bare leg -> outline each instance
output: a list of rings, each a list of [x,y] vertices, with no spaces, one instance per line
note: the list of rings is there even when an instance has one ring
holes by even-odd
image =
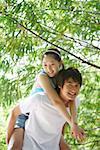
[[[9,117],[9,120],[7,129],[6,142],[8,145],[9,143],[9,141],[13,133],[16,120],[17,116],[18,118],[18,115],[22,114],[21,113],[19,106],[16,106],[12,111]]]
[[[69,146],[65,141],[62,135],[60,142],[60,150],[71,150]]]
[[[14,129],[14,131],[9,143],[8,148],[8,150],[22,150],[23,141],[24,137],[24,129],[22,128],[17,128],[19,129]]]

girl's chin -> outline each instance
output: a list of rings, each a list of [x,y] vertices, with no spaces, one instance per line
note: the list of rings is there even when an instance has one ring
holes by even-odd
[[[54,75],[56,74],[50,74],[47,76],[52,77],[56,76]]]
[[[51,76],[51,78],[55,76],[53,75],[49,75],[50,78]]]

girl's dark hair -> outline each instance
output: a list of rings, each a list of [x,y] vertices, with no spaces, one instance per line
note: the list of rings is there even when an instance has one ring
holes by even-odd
[[[72,79],[80,84],[80,88],[82,84],[82,78],[81,74],[78,69],[71,67],[65,70],[66,69],[64,69],[60,71],[56,77],[57,82],[57,86],[58,85],[62,87],[63,87],[65,81],[69,79],[69,78],[73,78]]]
[[[51,49],[47,49],[49,50],[47,51],[43,54],[42,59],[43,61],[44,56],[47,55],[51,55],[55,60],[60,61],[61,61],[61,55],[59,50],[55,48],[49,48]]]

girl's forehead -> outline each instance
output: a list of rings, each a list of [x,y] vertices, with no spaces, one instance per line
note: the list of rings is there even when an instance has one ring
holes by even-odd
[[[57,61],[55,58],[50,55],[44,55],[42,62],[43,60],[43,62],[52,61]]]
[[[43,59],[48,58],[53,58],[54,60],[54,56],[50,54],[46,55],[44,55]]]

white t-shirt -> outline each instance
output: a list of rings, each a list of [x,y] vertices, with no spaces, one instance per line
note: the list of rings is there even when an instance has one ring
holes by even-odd
[[[22,150],[59,150],[59,144],[62,132],[62,128],[66,121],[59,113],[56,109],[51,103],[51,102],[48,98],[46,94],[41,95],[42,94],[38,94],[40,93],[36,94],[27,98],[22,103],[21,101],[20,106],[22,113],[30,112],[29,118],[26,123],[25,130],[24,142]]]

